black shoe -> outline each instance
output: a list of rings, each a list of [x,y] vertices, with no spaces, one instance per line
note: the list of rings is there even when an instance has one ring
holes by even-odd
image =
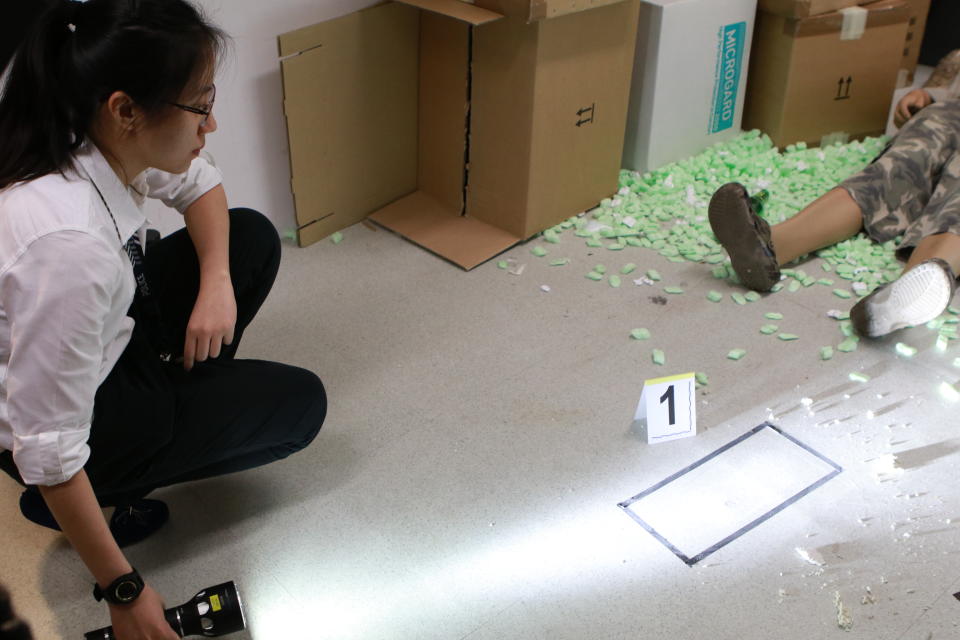
[[[956,280],[951,268],[945,261],[934,258],[920,263],[906,272],[893,282],[879,287],[858,302],[850,311],[850,318],[854,329],[859,335],[867,337],[879,337],[905,327],[923,324],[938,317],[950,303],[956,288]]]
[[[161,528],[169,518],[169,510],[166,504],[160,500],[138,499],[125,506],[117,506],[110,520],[109,528],[120,548],[135,544],[147,538]]]
[[[57,522],[39,491],[34,488],[23,491],[20,497],[19,504],[21,512],[25,518],[38,525],[58,531],[61,530]]]
[[[770,225],[757,214],[756,205],[742,185],[738,183],[727,183],[718,189],[711,198],[708,211],[710,225],[715,235],[730,257],[732,266],[743,284],[754,291],[768,292],[780,279],[780,272],[772,244]]]
[[[161,528],[169,518],[169,510],[166,504],[159,500],[139,499],[123,507],[116,507],[109,524],[109,528],[119,547],[129,546],[145,539]],[[57,531],[62,531],[39,491],[27,489],[20,496],[20,509],[25,518],[38,525]]]

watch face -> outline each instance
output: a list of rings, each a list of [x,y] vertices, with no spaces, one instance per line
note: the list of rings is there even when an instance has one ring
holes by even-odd
[[[128,602],[136,598],[139,593],[139,585],[135,582],[131,580],[120,583],[115,590],[115,594],[117,599],[122,602]]]

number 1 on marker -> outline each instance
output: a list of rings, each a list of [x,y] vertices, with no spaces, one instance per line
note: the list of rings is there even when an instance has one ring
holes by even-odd
[[[666,400],[668,403],[669,420],[668,423],[671,427],[676,423],[674,395],[674,385],[671,384],[665,393],[660,398],[660,404],[663,404]]]

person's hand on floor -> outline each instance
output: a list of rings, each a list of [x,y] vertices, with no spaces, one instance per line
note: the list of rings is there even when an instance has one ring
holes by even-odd
[[[925,89],[916,89],[906,94],[898,103],[895,110],[894,123],[898,128],[903,126],[915,113],[929,105],[934,101],[931,96]]]
[[[110,606],[111,620],[115,636],[119,640],[178,640],[179,636],[165,619],[163,602],[160,596],[147,584],[140,595],[133,603],[124,605]]]

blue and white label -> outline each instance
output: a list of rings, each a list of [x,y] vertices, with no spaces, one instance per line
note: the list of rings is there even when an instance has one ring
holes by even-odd
[[[709,130],[711,134],[726,130],[733,127],[743,63],[746,28],[746,22],[739,22],[722,27],[719,32],[713,106]]]

